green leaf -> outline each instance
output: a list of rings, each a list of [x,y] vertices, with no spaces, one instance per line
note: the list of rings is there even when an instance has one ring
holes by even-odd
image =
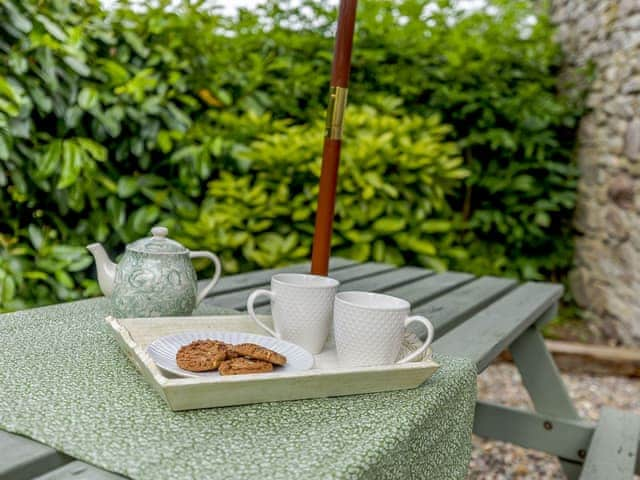
[[[126,219],[126,208],[124,202],[115,197],[112,196],[107,199],[107,211],[109,215],[111,224],[116,227],[120,227],[124,226]]]
[[[48,276],[45,272],[37,271],[28,271],[24,273],[24,277],[28,279],[37,280],[42,280],[46,281],[49,280],[49,274]]]
[[[88,255],[83,256],[83,257],[73,261],[67,267],[68,272],[78,272],[84,270],[93,264],[93,258]]]
[[[122,84],[129,80],[130,76],[126,68],[116,62],[112,60],[108,60],[102,59],[100,63],[102,68],[109,77],[114,84]]]
[[[29,224],[28,229],[29,237],[32,244],[34,248],[38,251],[43,246],[44,238],[42,232],[38,227],[32,224]]]
[[[74,287],[74,283],[72,278],[68,273],[63,270],[57,270],[53,273],[57,281],[58,282],[63,286],[69,289],[75,288]]]
[[[82,61],[74,57],[70,56],[66,56],[62,58],[66,64],[74,71],[81,76],[85,77],[90,75],[91,71],[87,65]]]
[[[131,217],[131,224],[134,231],[138,234],[146,233],[159,216],[161,210],[155,205],[149,205],[140,208],[133,213]]]
[[[369,259],[371,251],[371,244],[367,243],[361,244],[355,244],[347,249],[342,249],[338,251],[340,256],[344,256],[359,262],[363,262]]]
[[[384,262],[385,260],[385,254],[386,246],[385,242],[381,240],[378,240],[374,242],[372,255],[374,260],[378,262]]]
[[[107,149],[101,145],[92,140],[88,138],[77,138],[76,141],[79,146],[90,156],[95,160],[100,162],[106,161],[107,157]]]
[[[9,153],[10,149],[8,141],[5,137],[4,135],[0,134],[0,160],[1,160],[5,161],[9,159]]]
[[[36,14],[35,17],[45,28],[49,34],[50,34],[59,41],[63,42],[67,41],[67,36],[65,32],[55,23],[45,16],[40,14]]]
[[[540,226],[543,227],[549,227],[551,223],[551,219],[550,215],[546,212],[537,212],[535,216],[535,223]]]
[[[531,190],[535,184],[535,180],[532,176],[528,175],[520,175],[514,179],[511,185],[515,190],[526,191]]]
[[[3,1],[0,5],[6,9],[9,15],[10,24],[19,30],[25,33],[29,33],[32,29],[32,25],[31,21],[20,12],[16,9],[10,1]]]
[[[405,228],[406,224],[406,220],[403,218],[399,218],[385,217],[375,221],[372,226],[373,230],[380,233],[386,234],[393,233],[401,231]]]
[[[2,303],[6,305],[11,300],[15,297],[16,286],[15,281],[11,276],[6,276],[0,285],[0,298],[2,299]]]
[[[119,198],[128,198],[132,196],[139,191],[139,182],[138,178],[134,177],[121,177],[118,181],[117,186],[117,190]]]
[[[407,247],[413,251],[419,254],[426,255],[435,255],[437,250],[434,244],[426,240],[414,237],[410,237],[407,243]]]
[[[8,80],[2,76],[0,76],[0,94],[1,94],[11,101],[14,105],[18,106],[20,102],[20,97],[18,93]]]
[[[32,88],[29,93],[34,102],[41,111],[45,113],[49,113],[52,109],[53,103],[51,99],[42,89],[38,88]]]
[[[26,57],[15,51],[9,54],[8,64],[15,74],[22,75],[26,73],[29,67],[29,65]]]
[[[452,228],[451,222],[446,220],[427,220],[421,224],[420,228],[423,232],[428,233],[441,233],[450,231]]]
[[[227,91],[223,89],[219,89],[215,91],[216,97],[226,105],[230,105],[231,104],[233,100],[230,93]]]
[[[62,140],[53,140],[47,147],[43,154],[36,157],[36,161],[38,168],[37,174],[39,178],[47,178],[53,174],[54,172],[58,170],[62,157]]]
[[[136,53],[142,57],[146,57],[149,53],[149,49],[145,47],[143,42],[135,33],[131,31],[126,30],[121,33],[126,40],[132,47]]]
[[[82,116],[84,112],[80,108],[76,106],[68,107],[65,112],[64,119],[65,125],[66,123],[67,128],[71,129],[77,127]]]
[[[169,132],[165,130],[161,130],[157,136],[157,143],[163,153],[168,153],[172,148],[172,142],[171,137]]]
[[[190,219],[196,219],[198,215],[199,211],[197,205],[185,196],[176,192],[172,195],[172,199],[174,206],[175,204],[176,212],[181,218]]]
[[[64,189],[76,182],[81,171],[83,163],[83,151],[71,140],[67,140],[62,143],[62,154],[63,160],[61,174],[56,188],[60,189]]]
[[[343,233],[345,238],[354,243],[361,243],[372,242],[376,236],[374,232],[363,231],[353,230],[349,230]]]
[[[78,96],[78,105],[85,110],[89,110],[98,104],[98,93],[96,89],[92,87],[84,87],[80,92]]]

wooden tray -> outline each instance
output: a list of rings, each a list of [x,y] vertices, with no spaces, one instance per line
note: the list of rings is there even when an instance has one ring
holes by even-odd
[[[440,366],[430,358],[430,351],[419,361],[397,365],[351,368],[341,368],[338,363],[335,348],[330,338],[323,352],[314,356],[315,364],[313,369],[299,372],[256,374],[207,378],[179,378],[160,370],[146,352],[147,346],[159,337],[192,330],[236,331],[268,335],[246,315],[228,315],[224,316],[131,318],[121,319],[107,316],[106,320],[122,349],[143,375],[174,411],[247,404],[367,393],[414,388],[425,382]],[[408,336],[404,344],[404,352],[417,348],[416,339]],[[268,324],[272,323],[270,316],[260,316]]]

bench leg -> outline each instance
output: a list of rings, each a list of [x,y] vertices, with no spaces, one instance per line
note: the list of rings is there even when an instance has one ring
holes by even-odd
[[[548,453],[580,465],[584,459],[580,456],[580,451],[587,451],[595,431],[595,425],[589,422],[570,420],[488,402],[478,401],[476,405],[473,432],[479,436],[508,442],[524,447]]]
[[[540,413],[569,420],[580,420],[580,417],[564,385],[554,361],[545,344],[538,327],[534,325],[524,332],[509,348],[515,363],[522,377],[522,381],[530,396],[536,411]],[[581,470],[582,464],[560,458],[565,474],[570,480],[577,479]],[[558,306],[554,306],[539,320],[538,325],[543,324],[555,316]],[[586,456],[586,451],[577,452],[582,459]]]

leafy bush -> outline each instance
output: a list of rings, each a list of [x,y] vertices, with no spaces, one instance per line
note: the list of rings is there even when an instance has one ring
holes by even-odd
[[[577,170],[571,161],[575,129],[582,110],[582,94],[577,88],[558,91],[561,51],[553,39],[553,29],[547,17],[536,10],[528,0],[491,1],[486,8],[471,12],[460,10],[453,1],[433,2],[422,0],[380,0],[360,4],[352,71],[351,103],[366,104],[377,91],[402,98],[406,113],[426,115],[436,112],[454,128],[452,136],[460,146],[467,167],[472,173],[450,201],[455,234],[447,237],[446,243],[464,248],[467,253],[461,261],[437,261],[440,268],[455,268],[481,273],[505,274],[531,279],[560,278],[572,262],[571,221],[577,181]],[[306,28],[329,39],[334,19],[332,10],[318,8],[314,1],[296,9],[266,8],[263,16],[274,17],[282,21],[293,16]],[[292,58],[291,64],[305,64],[305,58],[315,59],[331,50],[324,43],[322,51],[311,42],[299,41],[294,48],[287,46],[293,37],[289,29],[276,27],[274,51]],[[312,83],[299,97],[312,99],[312,105],[316,105],[317,87]],[[289,89],[304,82],[303,78],[295,76],[289,82]]]
[[[97,294],[84,245],[97,239],[116,252],[160,221],[191,247],[221,251],[227,272],[281,264],[308,257],[331,52],[335,12],[318,0],[308,0],[296,7],[274,1],[232,19],[187,3],[168,10],[165,3],[136,12],[125,3],[106,12],[97,0],[5,0],[0,7],[0,309],[4,310]],[[562,274],[570,262],[569,223],[574,202],[575,170],[568,158],[580,102],[557,93],[556,71],[561,61],[546,17],[535,15],[527,1],[493,2],[489,9],[463,13],[447,2],[366,0],[360,4],[350,102],[337,216],[334,252],[356,258],[513,274],[530,278]]]
[[[461,185],[461,179],[469,174],[461,165],[457,144],[444,141],[451,128],[441,124],[438,116],[424,117],[383,113],[369,106],[348,109],[346,128],[352,133],[352,141],[345,143],[342,153],[333,242],[333,253],[362,261],[369,259],[399,264],[409,261],[426,264],[434,257],[450,258],[460,254],[459,248],[437,249],[433,235],[450,229],[450,212],[445,196]],[[321,164],[322,122],[292,127],[285,122],[275,122],[275,132],[266,134],[238,154],[238,160],[244,162],[246,172],[241,176],[225,173],[211,182],[197,222],[185,222],[182,229],[188,236],[182,240],[194,247],[203,243],[221,253],[226,268],[234,272],[246,263],[266,267],[296,260],[301,261],[310,258],[314,218]]]

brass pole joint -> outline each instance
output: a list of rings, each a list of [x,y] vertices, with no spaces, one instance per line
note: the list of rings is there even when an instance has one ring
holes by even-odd
[[[348,88],[334,86],[331,87],[329,103],[327,113],[325,137],[332,139],[341,140],[342,136],[344,117],[347,101]]]

